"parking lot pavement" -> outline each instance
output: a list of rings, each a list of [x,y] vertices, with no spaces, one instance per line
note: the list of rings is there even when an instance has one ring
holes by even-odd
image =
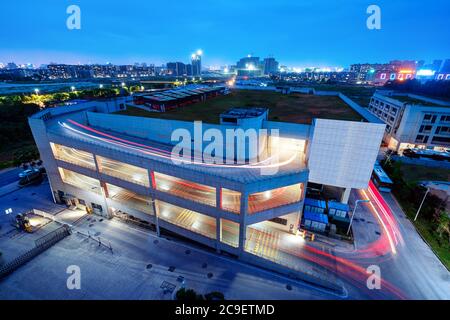
[[[134,228],[116,220],[104,220],[96,216],[90,216],[77,225],[75,232],[0,282],[0,299],[171,299],[171,293],[166,293],[160,288],[164,281],[180,288],[179,276],[184,277],[186,287],[192,288],[201,293],[221,290],[227,299],[336,299],[340,297],[245,264],[181,244],[175,241],[157,237],[148,231]],[[78,265],[81,270],[81,290],[68,290],[66,286],[67,277],[66,270],[69,265]],[[85,236],[88,232],[92,237],[100,240],[105,245],[101,245],[96,241]],[[287,287],[288,283],[292,286],[290,291]]]
[[[65,206],[54,204],[48,181],[45,179],[40,185],[32,185],[22,188],[17,189],[10,193],[0,196],[0,221],[5,218],[9,218],[5,214],[5,210],[11,208],[13,211],[13,215],[36,209],[53,214],[66,208]]]

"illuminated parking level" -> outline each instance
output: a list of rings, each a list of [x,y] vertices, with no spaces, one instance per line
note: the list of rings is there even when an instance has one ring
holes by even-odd
[[[79,189],[96,193],[101,195],[101,187],[100,182],[96,179],[89,177],[85,175],[74,172],[63,168],[59,168],[60,176],[63,182],[67,184],[75,187]]]
[[[157,190],[169,193],[182,198],[216,207],[216,189],[212,187],[167,175],[162,173],[154,172],[154,179],[156,186]]]
[[[275,189],[265,191],[251,194],[248,201],[249,213],[254,213],[262,211],[271,209],[285,205],[295,203],[300,201],[302,196],[303,184],[302,183],[292,185]]]
[[[77,149],[64,146],[59,144],[51,143],[51,147],[53,154],[56,159],[76,165],[94,170],[96,170],[95,160],[94,159],[94,155],[91,153],[83,151]]]
[[[134,183],[148,187],[150,186],[148,172],[146,169],[142,168],[115,160],[109,159],[101,156],[97,156],[98,163],[100,172],[120,179]]]
[[[179,226],[192,232],[200,234],[209,238],[216,239],[216,219],[200,213],[157,200],[156,202],[156,206],[159,218],[163,220],[167,221],[175,225]]]
[[[153,214],[153,210],[151,200],[149,196],[141,195],[135,192],[110,184],[106,184],[106,191],[107,197],[113,200],[118,202],[123,205],[128,206],[135,209],[148,214]]]
[[[239,214],[240,210],[241,198],[241,193],[236,191],[225,188],[221,188],[221,208],[226,211],[228,211]]]

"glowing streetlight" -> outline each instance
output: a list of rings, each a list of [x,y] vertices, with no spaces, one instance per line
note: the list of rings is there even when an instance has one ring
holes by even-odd
[[[104,85],[103,87],[103,84],[100,84],[99,87],[101,89],[103,89]]]
[[[123,81],[121,84],[122,87],[125,87],[126,85]]]
[[[73,92],[74,92],[76,88],[73,86],[71,88],[72,93]]]
[[[39,94],[40,91],[37,87],[35,90],[34,88],[34,92],[37,94]]]

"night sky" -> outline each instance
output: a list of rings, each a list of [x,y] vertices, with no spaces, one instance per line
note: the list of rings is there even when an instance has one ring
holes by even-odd
[[[174,60],[188,62],[191,53],[200,48],[204,51],[204,65],[216,65],[233,64],[241,57],[250,53],[262,57],[273,55],[283,64],[294,67],[317,66],[345,66],[357,62],[386,62],[392,59],[430,60],[450,58],[450,29],[448,25],[450,9],[450,1],[446,0],[370,0],[273,0],[269,1],[239,0],[140,0],[77,0],[16,0],[2,2],[0,6],[0,62],[33,63],[37,64],[53,62],[72,63],[126,63],[143,62],[160,64]],[[369,30],[366,26],[366,9],[371,3],[382,7],[382,30]],[[66,26],[66,9],[71,3],[81,7],[81,30],[68,30]]]

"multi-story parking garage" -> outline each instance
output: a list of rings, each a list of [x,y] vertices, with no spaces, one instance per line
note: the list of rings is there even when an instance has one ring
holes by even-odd
[[[310,125],[267,121],[267,111],[261,108],[251,109],[235,109],[223,115],[221,124],[203,124],[201,133],[193,122],[124,116],[110,113],[122,109],[125,101],[93,102],[73,106],[47,109],[29,118],[29,123],[46,168],[55,201],[66,203],[106,217],[124,213],[155,225],[158,232],[163,228],[213,248],[233,254],[247,260],[274,262],[295,270],[302,269],[295,259],[295,235],[299,225],[308,181],[329,185],[342,190],[342,201],[346,202],[351,188],[366,188],[368,183],[384,131],[384,124],[326,119],[317,119]],[[178,129],[203,137],[210,128],[225,135],[227,129],[266,129],[269,133],[257,142],[257,151],[246,151],[249,142],[233,145],[236,154],[234,163],[210,163],[201,158],[189,163],[175,163],[171,155],[174,145],[172,133]],[[191,143],[194,150],[193,160],[203,152],[208,143]],[[230,140],[224,144],[225,151],[229,149]],[[231,116],[234,121],[226,121]],[[234,144],[240,139],[235,137]]]

